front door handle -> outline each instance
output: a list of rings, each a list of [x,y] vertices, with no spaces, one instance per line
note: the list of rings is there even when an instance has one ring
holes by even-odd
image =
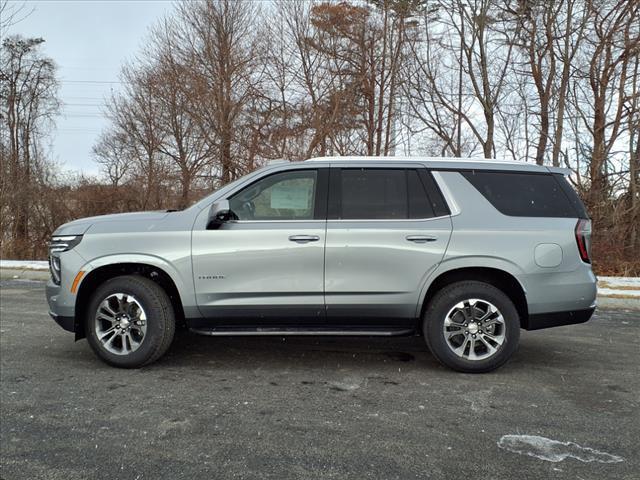
[[[291,235],[288,240],[298,243],[305,243],[319,241],[320,237],[316,235]]]
[[[433,242],[437,240],[437,237],[428,235],[410,235],[406,236],[406,241],[410,241],[416,243],[422,243]]]

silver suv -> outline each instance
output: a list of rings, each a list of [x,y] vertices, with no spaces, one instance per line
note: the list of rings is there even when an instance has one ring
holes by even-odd
[[[596,280],[590,265],[591,224],[582,202],[566,180],[564,170],[521,163],[480,160],[414,158],[354,158],[336,157],[270,165],[229,184],[185,210],[121,214],[80,219],[58,227],[50,243],[51,278],[47,285],[47,297],[53,319],[78,339],[85,337],[101,360],[118,367],[140,367],[159,359],[169,348],[176,328],[184,325],[193,332],[206,335],[423,335],[433,355],[446,366],[465,372],[487,372],[505,363],[518,346],[520,327],[529,330],[586,322],[595,310]]]

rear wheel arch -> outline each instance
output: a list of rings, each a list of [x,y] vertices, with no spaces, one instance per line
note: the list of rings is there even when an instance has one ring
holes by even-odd
[[[492,285],[505,293],[511,300],[514,304],[519,314],[521,327],[525,327],[528,322],[528,308],[525,291],[519,281],[511,274],[501,269],[489,267],[465,267],[449,270],[440,274],[431,282],[423,299],[420,315],[421,319],[430,301],[439,290],[453,283],[471,280],[483,282]]]
[[[112,278],[125,275],[139,275],[150,279],[160,286],[166,292],[170,299],[176,316],[176,321],[180,324],[184,323],[184,312],[181,298],[175,282],[163,269],[153,265],[142,263],[115,263],[102,266],[90,271],[82,280],[76,297],[74,326],[76,341],[86,336],[84,319],[92,295],[100,285]]]

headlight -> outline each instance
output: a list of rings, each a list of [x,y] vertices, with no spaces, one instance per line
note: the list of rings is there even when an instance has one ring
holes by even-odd
[[[59,285],[61,281],[61,266],[60,253],[70,250],[80,243],[83,235],[75,235],[71,236],[54,236],[49,244],[49,268],[53,282]]]
[[[49,256],[49,268],[52,279],[55,284],[59,285],[61,281],[61,265],[59,256],[51,254]]]
[[[70,250],[80,243],[83,235],[73,235],[71,236],[54,236],[49,244],[49,252],[52,253],[62,252]]]

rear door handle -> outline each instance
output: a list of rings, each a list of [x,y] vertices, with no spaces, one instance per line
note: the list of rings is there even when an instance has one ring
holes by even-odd
[[[298,243],[305,243],[319,241],[320,237],[316,235],[291,235],[288,240]]]
[[[428,235],[410,235],[406,236],[406,241],[410,241],[416,243],[422,243],[433,242],[437,240],[437,237]]]

